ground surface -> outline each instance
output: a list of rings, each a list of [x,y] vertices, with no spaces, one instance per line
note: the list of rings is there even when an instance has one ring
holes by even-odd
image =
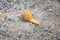
[[[60,40],[60,1],[58,0],[0,0],[0,11],[3,13],[0,13],[0,40]],[[18,16],[21,12],[24,8],[25,10],[25,8],[29,9],[32,13],[34,18],[37,20],[41,21],[41,25],[39,26],[33,24],[18,17]]]

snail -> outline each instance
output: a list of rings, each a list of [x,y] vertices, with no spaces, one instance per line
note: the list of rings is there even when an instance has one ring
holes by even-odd
[[[19,17],[24,19],[37,25],[40,25],[40,22],[34,19],[31,12],[27,9],[24,9],[20,15],[19,16]]]

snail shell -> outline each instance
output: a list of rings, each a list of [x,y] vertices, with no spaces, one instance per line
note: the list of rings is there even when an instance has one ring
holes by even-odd
[[[24,9],[21,14],[21,18],[22,18],[26,20],[30,20],[32,17],[32,15],[30,11],[26,9]]]

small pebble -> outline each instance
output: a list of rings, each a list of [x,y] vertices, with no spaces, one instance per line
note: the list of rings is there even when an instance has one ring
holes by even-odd
[[[7,2],[11,2],[13,0],[7,0]]]
[[[16,3],[20,3],[20,1],[19,0],[15,0]]]
[[[8,3],[2,2],[3,7],[7,7]]]
[[[27,34],[26,32],[25,36],[29,37],[30,35],[31,34]]]
[[[45,32],[49,31],[48,30],[48,28],[46,28],[42,31]]]
[[[5,36],[6,35],[6,31],[1,31],[2,36]]]
[[[45,31],[48,31],[48,28],[46,28]]]
[[[12,8],[12,5],[11,4],[7,6],[8,9]]]
[[[7,20],[7,16],[6,15],[5,20]]]
[[[19,31],[18,36],[20,39],[22,35]]]
[[[51,26],[48,26],[48,28],[51,28]]]
[[[48,9],[49,12],[53,10],[52,9]]]
[[[58,32],[56,36],[57,40],[60,40],[60,34]]]
[[[8,20],[12,22],[16,22],[16,19],[12,18],[8,18]]]
[[[0,31],[0,36],[1,34],[1,29]]]
[[[0,22],[0,27],[2,27],[2,24]]]
[[[60,4],[60,0],[56,0],[59,2]]]
[[[29,0],[24,0],[24,2],[27,2]]]
[[[35,4],[33,4],[32,3],[31,8],[35,9]]]
[[[57,40],[60,40],[60,37],[58,37]]]
[[[0,10],[3,10],[4,9],[3,5],[1,8],[0,6]]]
[[[5,24],[3,24],[3,27],[7,27],[7,25]]]
[[[30,34],[30,31],[28,30],[24,32],[26,33],[25,34],[26,38],[29,38]]]

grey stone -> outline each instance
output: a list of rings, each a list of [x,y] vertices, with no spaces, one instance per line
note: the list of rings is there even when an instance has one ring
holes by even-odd
[[[0,22],[0,27],[1,29],[2,25]]]
[[[30,1],[28,0],[22,0],[25,2]]]
[[[3,24],[3,27],[7,27],[7,24]]]
[[[19,31],[18,36],[18,38],[21,38],[22,35]]]
[[[9,18],[7,19],[11,22],[16,22],[16,19],[14,18]]]
[[[31,7],[29,8],[35,9],[36,4],[35,6],[35,4],[31,4]]]
[[[28,30],[24,32],[26,33],[25,36],[29,37],[30,35],[30,31]]]
[[[8,9],[12,8],[12,5],[10,4],[8,5],[7,6]]]
[[[7,2],[11,2],[13,0],[7,0]]]
[[[0,7],[0,10],[3,10],[4,8],[5,7]]]
[[[56,0],[59,2],[60,4],[60,0]]]

